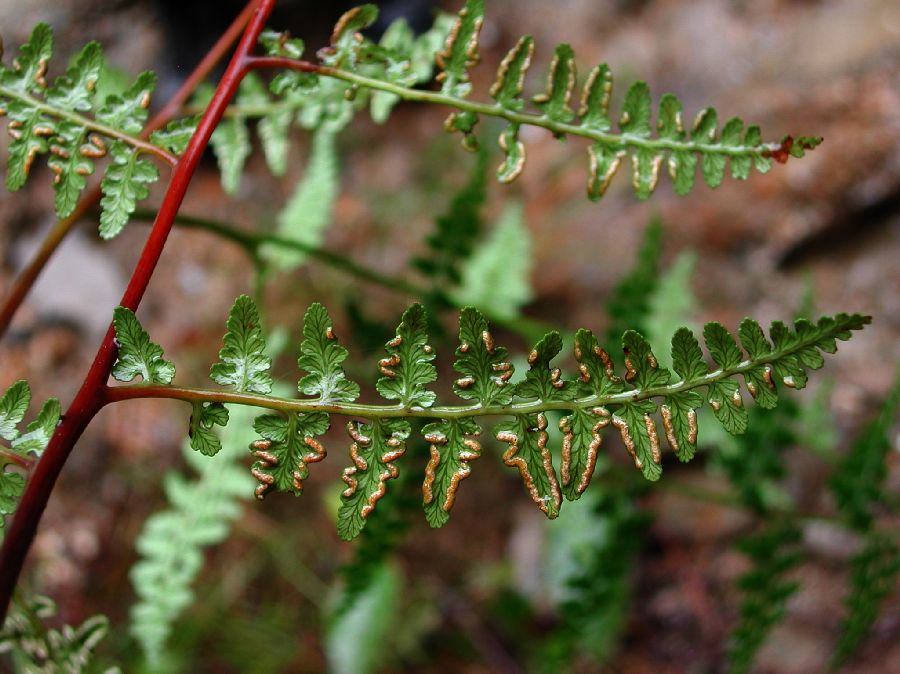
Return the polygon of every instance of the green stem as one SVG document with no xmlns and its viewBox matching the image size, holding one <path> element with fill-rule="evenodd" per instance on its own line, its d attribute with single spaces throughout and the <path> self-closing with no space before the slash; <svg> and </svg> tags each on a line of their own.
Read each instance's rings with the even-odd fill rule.
<svg viewBox="0 0 900 674">
<path fill-rule="evenodd" d="M 325 264 L 359 279 L 399 292 L 415 296 L 424 296 L 430 293 L 427 288 L 379 272 L 356 263 L 344 256 L 324 248 L 271 234 L 261 234 L 245 231 L 226 223 L 205 218 L 185 215 L 178 215 L 175 222 L 182 226 L 207 231 L 241 246 L 254 259 L 261 257 L 261 252 L 264 246 L 271 245 L 307 254 Z M 156 215 L 153 211 L 138 210 L 132 216 L 134 220 L 151 221 Z"/>
<path fill-rule="evenodd" d="M 30 107 L 35 108 L 46 114 L 72 122 L 104 136 L 120 140 L 142 152 L 154 155 L 171 166 L 175 165 L 177 158 L 166 150 L 151 143 L 138 138 L 79 114 L 62 109 L 41 101 L 31 96 L 0 85 L 0 97 L 16 99 L 25 103 Z"/>
<path fill-rule="evenodd" d="M 781 147 L 781 143 L 761 143 L 755 146 L 741 145 L 725 146 L 718 144 L 663 138 L 651 138 L 625 133 L 615 133 L 603 131 L 577 124 L 556 121 L 543 114 L 521 112 L 504 107 L 498 103 L 485 103 L 450 96 L 440 92 L 410 88 L 337 68 L 283 57 L 254 57 L 249 60 L 250 68 L 282 68 L 314 73 L 341 80 L 360 87 L 391 93 L 406 101 L 437 104 L 463 111 L 504 119 L 513 124 L 534 126 L 546 129 L 556 136 L 568 135 L 582 137 L 610 147 L 630 147 L 658 152 L 663 150 L 721 154 L 733 157 L 757 156 L 776 151 Z M 250 113 L 261 112 L 254 108 L 247 108 Z M 232 114 L 237 114 L 237 109 L 232 109 Z"/>
<path fill-rule="evenodd" d="M 303 253 L 330 267 L 353 277 L 396 292 L 419 298 L 431 297 L 435 291 L 431 288 L 388 275 L 358 264 L 344 256 L 324 248 L 279 236 L 245 231 L 225 222 L 200 217 L 178 214 L 176 224 L 186 227 L 210 232 L 243 248 L 257 267 L 263 259 L 262 250 L 264 246 L 270 245 Z M 506 319 L 487 316 L 495 323 L 521 336 L 531 343 L 538 341 L 543 335 L 556 328 L 544 322 L 524 317 Z M 131 217 L 135 221 L 151 222 L 155 216 L 155 211 L 138 209 Z"/>
</svg>

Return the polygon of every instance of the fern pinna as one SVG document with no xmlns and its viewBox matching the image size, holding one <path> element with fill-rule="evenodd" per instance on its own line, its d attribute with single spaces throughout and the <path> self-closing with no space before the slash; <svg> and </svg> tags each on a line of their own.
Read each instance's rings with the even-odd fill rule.
<svg viewBox="0 0 900 674">
<path fill-rule="evenodd" d="M 127 309 L 118 308 L 117 324 L 129 329 L 117 332 L 120 357 L 113 376 L 131 381 L 137 371 L 147 372 L 146 384 L 109 390 L 111 400 L 139 397 L 172 397 L 191 402 L 195 416 L 224 403 L 250 404 L 278 412 L 258 417 L 254 425 L 261 437 L 251 445 L 259 498 L 276 489 L 300 495 L 311 464 L 324 458 L 325 449 L 318 438 L 329 429 L 332 414 L 347 416 L 351 465 L 346 468 L 338 528 L 343 539 L 355 537 L 400 469 L 413 418 L 433 419 L 422 431 L 432 453 L 423 481 L 423 506 L 432 527 L 446 523 L 462 480 L 470 474 L 472 462 L 481 455 L 481 416 L 505 417 L 491 432 L 504 445 L 503 463 L 517 469 L 532 500 L 550 518 L 557 517 L 563 498 L 577 499 L 590 483 L 606 427 L 612 427 L 620 436 L 636 467 L 650 481 L 661 478 L 663 439 L 682 462 L 692 459 L 698 442 L 697 410 L 707 404 L 727 431 L 742 434 L 749 420 L 738 378 L 742 378 L 752 398 L 764 408 L 776 405 L 779 386 L 803 388 L 809 370 L 823 366 L 822 352 L 834 353 L 837 343 L 869 322 L 866 316 L 841 314 L 812 323 L 799 318 L 792 329 L 780 322 L 772 323 L 768 339 L 757 322 L 746 318 L 739 328 L 740 345 L 720 323 L 707 323 L 703 339 L 716 367 L 710 368 L 692 331 L 682 327 L 672 338 L 673 373 L 661 367 L 644 337 L 630 330 L 621 339 L 626 364 L 621 377 L 591 331 L 582 328 L 574 337 L 574 356 L 579 375 L 567 378 L 552 362 L 564 348 L 557 332 L 546 334 L 528 355 L 529 368 L 521 382 L 512 383 L 514 370 L 506 349 L 496 343 L 486 320 L 474 307 L 460 313 L 453 391 L 465 404 L 454 406 L 436 405 L 436 393 L 427 386 L 436 380 L 435 352 L 428 342 L 424 309 L 419 304 L 409 307 L 378 364 L 377 392 L 392 405 L 356 404 L 360 387 L 348 379 L 342 364 L 348 353 L 338 342 L 327 310 L 315 303 L 306 313 L 298 366 L 307 372 L 297 389 L 311 398 L 292 400 L 248 392 L 252 377 L 233 375 L 253 372 L 264 393 L 271 382 L 259 364 L 265 362 L 257 312 L 247 296 L 237 299 L 229 318 L 222 363 L 212 366 L 215 380 L 230 387 L 230 392 L 170 387 L 170 365 Z M 558 425 L 563 434 L 562 459 L 557 473 L 548 444 L 548 412 L 565 413 Z"/>
</svg>

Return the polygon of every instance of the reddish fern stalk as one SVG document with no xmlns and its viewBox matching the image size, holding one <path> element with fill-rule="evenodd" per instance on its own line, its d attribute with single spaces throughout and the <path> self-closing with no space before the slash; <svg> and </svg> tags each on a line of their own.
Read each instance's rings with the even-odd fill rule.
<svg viewBox="0 0 900 674">
<path fill-rule="evenodd" d="M 89 423 L 107 401 L 107 381 L 117 353 L 114 330 L 111 324 L 82 385 L 59 425 L 45 452 L 30 476 L 18 509 L 5 539 L 0 557 L 0 625 L 4 621 L 19 574 L 56 481 L 75 444 Z M 246 11 L 254 11 L 253 17 L 245 29 L 235 52 L 187 148 L 176 164 L 152 229 L 120 303 L 124 307 L 134 310 L 138 308 L 160 257 L 191 179 L 213 132 L 236 93 L 241 80 L 252 67 L 250 57 L 275 0 L 251 0 Z"/>
</svg>

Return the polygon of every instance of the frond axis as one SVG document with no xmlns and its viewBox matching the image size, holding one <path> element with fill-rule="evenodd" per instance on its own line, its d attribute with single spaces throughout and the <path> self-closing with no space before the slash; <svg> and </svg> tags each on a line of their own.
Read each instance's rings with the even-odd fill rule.
<svg viewBox="0 0 900 674">
<path fill-rule="evenodd" d="M 618 133 L 600 131 L 586 127 L 581 124 L 555 121 L 542 114 L 515 111 L 498 104 L 493 104 L 458 98 L 434 91 L 409 88 L 337 68 L 285 57 L 252 57 L 247 59 L 247 66 L 252 69 L 273 68 L 289 69 L 336 78 L 361 87 L 391 93 L 406 101 L 437 104 L 463 111 L 504 119 L 515 124 L 544 128 L 556 136 L 572 135 L 605 145 L 612 149 L 633 148 L 638 150 L 661 151 L 685 151 L 706 154 L 717 154 L 730 157 L 759 157 L 770 158 L 783 151 L 783 142 L 765 142 L 758 145 L 724 145 L 693 140 L 680 141 L 666 138 L 647 138 L 624 132 Z"/>
<path fill-rule="evenodd" d="M 155 156 L 170 166 L 174 166 L 179 159 L 163 148 L 135 136 L 130 135 L 85 116 L 59 108 L 25 94 L 0 85 L 0 98 L 16 99 L 45 114 L 68 121 L 85 128 L 90 132 L 121 141 L 143 153 Z"/>
</svg>

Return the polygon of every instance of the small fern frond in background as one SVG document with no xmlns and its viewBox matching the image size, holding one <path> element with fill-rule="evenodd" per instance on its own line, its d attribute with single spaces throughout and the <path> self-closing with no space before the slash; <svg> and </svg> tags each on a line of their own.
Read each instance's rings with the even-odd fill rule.
<svg viewBox="0 0 900 674">
<path fill-rule="evenodd" d="M 103 238 L 112 238 L 125 226 L 138 201 L 149 196 L 148 185 L 159 179 L 158 168 L 144 156 L 149 153 L 170 163 L 173 158 L 165 148 L 144 142 L 137 137 L 146 123 L 150 97 L 157 79 L 150 71 L 140 74 L 131 86 L 121 92 L 107 95 L 103 101 L 97 101 L 94 92 L 104 67 L 101 49 L 96 42 L 88 43 L 72 61 L 68 70 L 51 85 L 45 79 L 53 48 L 53 34 L 48 24 L 38 24 L 10 67 L 0 64 L 0 114 L 9 116 L 8 130 L 12 138 L 9 148 L 6 185 L 12 192 L 23 187 L 38 156 L 48 154 L 48 166 L 54 174 L 55 207 L 58 217 L 63 218 L 72 213 L 95 168 L 94 162 L 109 154 L 111 158 L 101 182 L 102 191 L 100 233 Z"/>
<path fill-rule="evenodd" d="M 474 305 L 496 320 L 514 319 L 519 316 L 523 306 L 532 299 L 533 294 L 530 276 L 532 264 L 532 237 L 525 224 L 523 206 L 515 201 L 510 201 L 505 208 L 482 244 L 477 247 L 463 266 L 459 285 L 451 290 L 449 294 L 457 306 Z"/>
<path fill-rule="evenodd" d="M 194 602 L 193 582 L 203 568 L 203 549 L 226 540 L 229 534 L 230 524 L 241 512 L 241 502 L 251 496 L 253 482 L 240 462 L 253 438 L 251 408 L 235 407 L 230 410 L 231 423 L 228 429 L 221 431 L 221 450 L 214 457 L 200 456 L 188 441 L 182 455 L 197 475 L 193 480 L 175 471 L 168 473 L 163 483 L 169 507 L 148 517 L 134 545 L 140 557 L 131 570 L 131 577 L 138 599 L 131 611 L 131 633 L 140 644 L 151 671 L 166 671 L 166 642 L 179 615 Z"/>
<path fill-rule="evenodd" d="M 334 204 L 338 196 L 340 185 L 335 133 L 325 127 L 314 131 L 310 154 L 304 174 L 295 187 L 293 193 L 277 217 L 277 234 L 286 239 L 314 246 L 320 245 L 326 228 L 331 224 Z M 304 254 L 274 246 L 266 249 L 266 256 L 279 267 L 288 268 L 298 266 L 306 258 Z"/>
<path fill-rule="evenodd" d="M 762 531 L 740 542 L 739 547 L 749 558 L 754 566 L 737 580 L 743 596 L 740 608 L 740 622 L 731 634 L 728 655 L 728 674 L 743 674 L 750 671 L 756 653 L 773 626 L 782 619 L 787 601 L 798 588 L 796 583 L 788 579 L 789 572 L 802 561 L 797 546 L 801 539 L 801 531 L 789 521 L 769 525 Z"/>
<path fill-rule="evenodd" d="M 81 674 L 88 671 L 98 671 L 92 664 L 95 648 L 110 630 L 108 618 L 99 615 L 88 618 L 80 626 L 63 625 L 59 630 L 45 627 L 44 621 L 53 619 L 57 612 L 55 604 L 47 597 L 35 596 L 28 598 L 14 600 L 0 634 L 0 653 L 10 653 L 17 671 L 26 674 L 62 673 L 69 674 Z M 103 670 L 104 674 L 121 674 L 118 667 Z"/>
<path fill-rule="evenodd" d="M 845 599 L 846 614 L 842 621 L 841 634 L 832 656 L 832 668 L 838 669 L 851 659 L 870 632 L 878 616 L 882 602 L 896 589 L 900 571 L 900 551 L 895 540 L 875 527 L 875 513 L 878 506 L 884 507 L 887 500 L 884 484 L 887 474 L 887 462 L 891 444 L 890 433 L 900 408 L 900 378 L 898 378 L 888 396 L 878 417 L 864 428 L 859 438 L 839 464 L 831 481 L 831 487 L 840 513 L 852 528 L 863 535 L 863 548 L 853 557 L 849 591 Z"/>
</svg>

